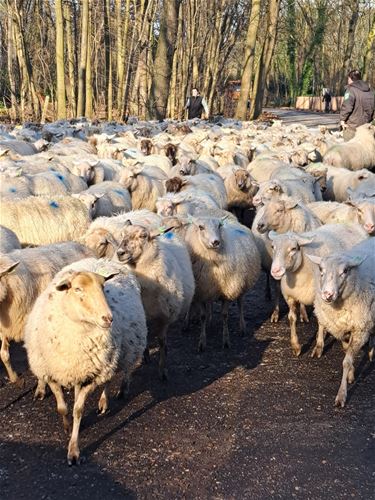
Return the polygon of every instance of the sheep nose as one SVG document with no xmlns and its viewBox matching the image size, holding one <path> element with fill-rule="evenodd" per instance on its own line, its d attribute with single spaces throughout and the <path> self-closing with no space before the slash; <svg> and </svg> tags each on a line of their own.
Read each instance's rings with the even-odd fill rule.
<svg viewBox="0 0 375 500">
<path fill-rule="evenodd" d="M 220 241 L 218 240 L 213 240 L 212 243 L 212 247 L 214 248 L 218 248 L 220 245 Z"/>
<path fill-rule="evenodd" d="M 110 326 L 111 325 L 113 321 L 113 317 L 111 313 L 108 313 L 110 314 L 100 316 L 104 326 Z"/>
<path fill-rule="evenodd" d="M 329 291 L 323 291 L 322 294 L 322 298 L 327 302 L 331 302 L 333 298 L 333 292 Z"/>
<path fill-rule="evenodd" d="M 265 228 L 265 224 L 263 223 L 258 223 L 257 226 L 258 231 L 264 230 Z"/>
<path fill-rule="evenodd" d="M 364 226 L 365 230 L 370 234 L 374 232 L 375 228 L 375 224 L 370 223 L 366 223 Z"/>
</svg>

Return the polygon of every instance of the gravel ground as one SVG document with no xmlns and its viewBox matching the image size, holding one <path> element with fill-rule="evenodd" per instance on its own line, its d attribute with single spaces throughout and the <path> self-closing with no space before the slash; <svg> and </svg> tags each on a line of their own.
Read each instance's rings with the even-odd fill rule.
<svg viewBox="0 0 375 500">
<path fill-rule="evenodd" d="M 300 326 L 300 337 L 305 347 L 300 358 L 293 358 L 289 347 L 286 309 L 279 324 L 271 324 L 268 319 L 272 308 L 264 299 L 264 283 L 263 278 L 247 297 L 248 334 L 245 338 L 239 338 L 237 306 L 231 308 L 230 322 L 232 345 L 231 350 L 222 350 L 218 307 L 208 337 L 206 353 L 197 354 L 198 327 L 193 325 L 188 332 L 182 332 L 177 325 L 169 335 L 169 382 L 164 384 L 157 379 L 157 353 L 153 354 L 151 364 L 139 367 L 134 376 L 129 397 L 126 401 L 111 400 L 111 409 L 107 415 L 97 416 L 95 407 L 99 391 L 89 398 L 81 428 L 81 450 L 86 459 L 85 464 L 69 468 L 65 462 L 67 440 L 56 412 L 53 396 L 48 397 L 42 402 L 33 402 L 32 391 L 35 381 L 27 371 L 25 388 L 19 390 L 7 383 L 1 367 L 0 408 L 0 499 L 92 499 L 148 498 L 279 499 L 302 498 L 307 499 L 344 498 L 367 499 L 375 498 L 375 363 L 369 364 L 365 350 L 357 361 L 357 379 L 350 391 L 346 409 L 335 409 L 333 403 L 340 380 L 343 355 L 339 344 L 330 339 L 320 361 L 309 357 L 317 324 L 312 316 L 310 324 Z M 17 345 L 12 352 L 18 370 L 27 370 L 25 352 Z M 113 395 L 119 380 L 115 379 L 111 387 Z"/>
</svg>

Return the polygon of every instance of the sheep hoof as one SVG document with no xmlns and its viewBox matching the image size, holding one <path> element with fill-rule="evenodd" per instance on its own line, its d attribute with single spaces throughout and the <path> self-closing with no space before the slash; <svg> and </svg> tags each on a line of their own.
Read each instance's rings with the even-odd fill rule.
<svg viewBox="0 0 375 500">
<path fill-rule="evenodd" d="M 306 316 L 300 316 L 300 323 L 309 323 L 309 318 Z"/>
<path fill-rule="evenodd" d="M 343 394 L 340 392 L 340 390 L 335 399 L 335 406 L 339 407 L 344 408 L 346 400 L 346 394 Z"/>
<path fill-rule="evenodd" d="M 292 350 L 294 355 L 297 357 L 299 357 L 301 353 L 301 346 L 299 345 L 294 345 L 296 346 L 292 346 Z"/>
<path fill-rule="evenodd" d="M 313 358 L 315 357 L 319 359 L 322 356 L 323 352 L 323 348 L 322 346 L 318 346 L 316 345 L 311 354 L 312 359 Z"/>
<path fill-rule="evenodd" d="M 42 391 L 37 388 L 34 393 L 33 399 L 35 400 L 33 401 L 40 400 L 40 401 L 44 400 L 45 396 L 45 391 Z"/>
<path fill-rule="evenodd" d="M 23 376 L 18 376 L 16 380 L 14 382 L 17 387 L 21 389 L 23 389 L 25 386 L 25 380 Z"/>
<path fill-rule="evenodd" d="M 272 314 L 270 319 L 271 323 L 277 323 L 279 320 L 279 313 L 278 311 L 274 311 Z"/>
<path fill-rule="evenodd" d="M 375 350 L 373 347 L 370 351 L 369 349 L 368 358 L 369 356 L 369 361 L 372 362 L 374 358 L 374 350 Z"/>
<path fill-rule="evenodd" d="M 85 462 L 85 458 L 84 457 L 79 455 L 79 452 L 78 454 L 74 454 L 68 455 L 67 461 L 69 466 L 78 465 L 80 465 L 84 463 Z"/>
</svg>

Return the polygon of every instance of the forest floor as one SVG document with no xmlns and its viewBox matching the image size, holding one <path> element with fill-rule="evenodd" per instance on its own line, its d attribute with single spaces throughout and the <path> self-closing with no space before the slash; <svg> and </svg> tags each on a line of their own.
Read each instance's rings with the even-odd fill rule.
<svg viewBox="0 0 375 500">
<path fill-rule="evenodd" d="M 56 412 L 54 397 L 34 402 L 32 391 L 35 381 L 27 369 L 25 352 L 19 345 L 12 348 L 12 356 L 17 370 L 25 373 L 26 386 L 21 390 L 6 383 L 4 369 L 0 367 L 0 498 L 5 500 L 38 499 L 181 499 L 345 499 L 368 500 L 375 496 L 375 363 L 370 364 L 364 350 L 356 363 L 356 381 L 350 389 L 346 409 L 335 408 L 333 402 L 340 383 L 343 354 L 338 342 L 328 339 L 323 357 L 319 360 L 310 358 L 316 327 L 315 319 L 299 327 L 300 339 L 304 346 L 301 357 L 295 359 L 290 352 L 288 326 L 285 305 L 278 325 L 269 322 L 272 304 L 264 300 L 264 277 L 246 297 L 247 336 L 239 337 L 237 307 L 233 305 L 230 312 L 231 349 L 223 350 L 221 346 L 219 308 L 215 307 L 214 319 L 208 334 L 207 351 L 197 355 L 198 326 L 194 325 L 184 333 L 177 324 L 169 334 L 169 382 L 161 383 L 157 376 L 157 352 L 152 353 L 152 362 L 139 368 L 134 375 L 127 401 L 111 400 L 110 412 L 102 417 L 96 414 L 97 390 L 88 400 L 81 428 L 81 451 L 87 460 L 81 465 L 68 468 L 65 461 L 67 440 Z M 111 385 L 112 396 L 119 382 L 118 376 Z"/>
</svg>

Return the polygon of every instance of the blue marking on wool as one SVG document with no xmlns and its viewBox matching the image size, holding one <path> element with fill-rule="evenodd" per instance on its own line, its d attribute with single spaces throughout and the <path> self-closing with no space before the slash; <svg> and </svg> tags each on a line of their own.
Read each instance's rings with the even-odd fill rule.
<svg viewBox="0 0 375 500">
<path fill-rule="evenodd" d="M 61 181 L 63 182 L 65 179 L 63 175 L 57 172 L 53 172 L 53 173 L 55 176 L 56 177 Z"/>
<path fill-rule="evenodd" d="M 246 233 L 244 230 L 240 229 L 235 229 L 235 232 L 240 234 L 245 235 Z"/>
<path fill-rule="evenodd" d="M 124 192 L 118 189 L 115 189 L 114 192 L 122 196 L 124 195 Z"/>
<path fill-rule="evenodd" d="M 16 188 L 12 187 L 10 189 L 9 187 L 9 192 L 13 193 L 17 192 Z"/>
<path fill-rule="evenodd" d="M 171 232 L 168 232 L 163 235 L 164 237 L 165 238 L 169 240 L 171 240 L 174 236 L 173 232 L 169 231 Z"/>
<path fill-rule="evenodd" d="M 57 202 L 55 201 L 50 201 L 49 204 L 50 207 L 53 208 L 58 208 L 59 206 Z"/>
</svg>

